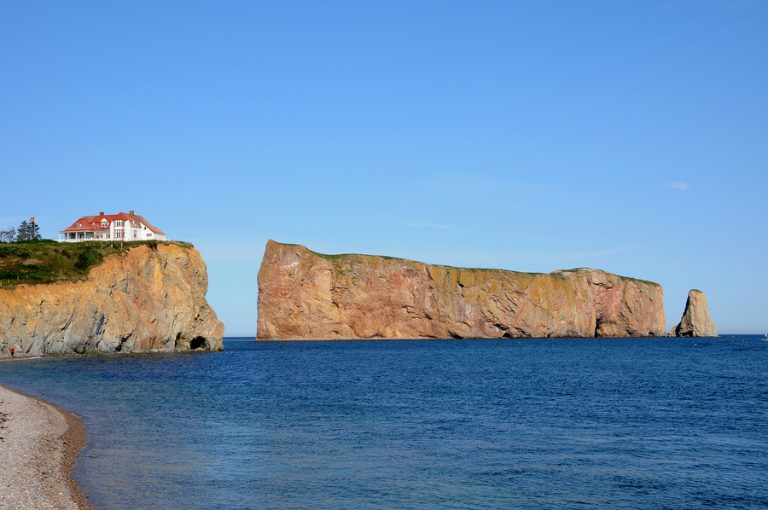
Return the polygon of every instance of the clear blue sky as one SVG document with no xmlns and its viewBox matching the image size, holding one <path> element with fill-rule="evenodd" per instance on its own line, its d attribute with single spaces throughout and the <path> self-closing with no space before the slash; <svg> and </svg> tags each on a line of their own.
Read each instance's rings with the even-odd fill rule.
<svg viewBox="0 0 768 510">
<path fill-rule="evenodd" d="M 135 209 L 175 238 L 195 242 L 209 265 L 209 299 L 231 335 L 255 335 L 258 267 L 267 238 L 305 244 L 318 251 L 387 254 L 438 263 L 539 271 L 587 265 L 663 283 L 668 326 L 679 320 L 689 288 L 705 290 L 721 332 L 768 332 L 768 68 L 768 1 L 558 2 L 535 1 L 397 2 L 21 2 L 0 3 L 0 227 L 34 215 L 50 238 L 81 215 Z"/>
</svg>

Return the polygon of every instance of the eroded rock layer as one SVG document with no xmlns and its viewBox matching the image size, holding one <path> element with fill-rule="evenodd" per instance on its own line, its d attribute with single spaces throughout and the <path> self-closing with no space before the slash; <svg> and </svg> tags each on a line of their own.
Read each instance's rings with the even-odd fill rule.
<svg viewBox="0 0 768 510">
<path fill-rule="evenodd" d="M 206 267 L 199 253 L 191 247 L 172 244 L 158 243 L 130 248 L 120 255 L 111 255 L 91 270 L 86 281 L 33 285 L 20 285 L 12 289 L 0 289 L 0 347 L 5 352 L 12 345 L 20 352 L 33 354 L 56 353 L 168 351 L 196 349 L 222 350 L 223 326 L 205 299 L 207 284 Z"/>
<path fill-rule="evenodd" d="M 433 265 L 407 260 L 365 255 L 321 255 L 303 247 L 269 241 L 259 273 L 258 338 L 268 340 L 310 339 L 395 338 L 611 337 L 658 336 L 666 334 L 661 285 L 619 276 L 598 270 L 582 269 L 536 274 L 500 270 L 470 269 Z"/>
<path fill-rule="evenodd" d="M 707 300 L 704 292 L 694 289 L 689 292 L 684 312 L 680 322 L 670 333 L 670 336 L 687 337 L 714 337 L 718 336 L 717 330 L 709 312 Z"/>
</svg>

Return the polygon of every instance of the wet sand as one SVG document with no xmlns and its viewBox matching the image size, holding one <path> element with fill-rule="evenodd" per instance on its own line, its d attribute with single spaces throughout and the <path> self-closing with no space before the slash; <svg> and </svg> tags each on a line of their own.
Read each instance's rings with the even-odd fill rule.
<svg viewBox="0 0 768 510">
<path fill-rule="evenodd" d="M 78 453 L 84 447 L 86 439 L 85 430 L 81 419 L 53 405 L 0 385 L 0 508 L 49 509 L 90 509 L 84 494 L 72 479 L 71 474 Z"/>
</svg>

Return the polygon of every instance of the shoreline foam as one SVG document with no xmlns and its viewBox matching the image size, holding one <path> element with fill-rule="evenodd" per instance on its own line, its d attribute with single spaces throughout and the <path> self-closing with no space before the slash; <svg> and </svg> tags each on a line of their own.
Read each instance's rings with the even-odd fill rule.
<svg viewBox="0 0 768 510">
<path fill-rule="evenodd" d="M 72 478 L 72 469 L 79 453 L 86 444 L 85 428 L 81 419 L 55 405 L 19 391 L 0 385 L 0 462 L 2 466 L 0 473 L 0 505 L 21 508 L 68 508 L 84 510 L 91 508 L 84 493 Z"/>
</svg>

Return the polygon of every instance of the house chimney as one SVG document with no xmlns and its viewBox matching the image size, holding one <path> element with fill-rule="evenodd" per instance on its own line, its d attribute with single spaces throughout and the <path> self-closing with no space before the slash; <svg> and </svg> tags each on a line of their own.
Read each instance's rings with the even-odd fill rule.
<svg viewBox="0 0 768 510">
<path fill-rule="evenodd" d="M 134 216 L 135 214 L 134 210 L 130 210 L 129 213 L 130 216 Z"/>
<path fill-rule="evenodd" d="M 99 214 L 99 216 L 104 216 L 104 212 L 102 210 Z"/>
</svg>

